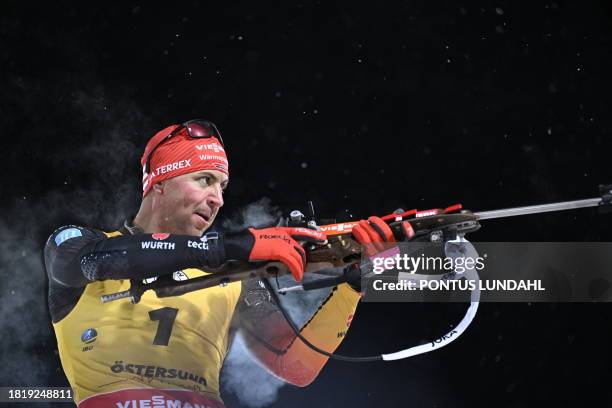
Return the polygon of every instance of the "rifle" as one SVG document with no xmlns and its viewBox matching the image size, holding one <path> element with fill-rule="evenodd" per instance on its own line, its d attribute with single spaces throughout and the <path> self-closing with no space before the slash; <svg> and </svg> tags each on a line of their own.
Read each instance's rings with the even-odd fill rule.
<svg viewBox="0 0 612 408">
<path fill-rule="evenodd" d="M 306 339 L 280 302 L 277 294 L 297 290 L 308 290 L 337 285 L 347 281 L 346 266 L 360 262 L 362 249 L 358 242 L 352 238 L 351 232 L 356 222 L 336 223 L 318 226 L 316 222 L 312 202 L 309 202 L 311 218 L 308 222 L 300 211 L 293 211 L 283 225 L 321 229 L 327 235 L 328 243 L 323 246 L 307 246 L 307 271 L 331 276 L 311 282 L 306 281 L 307 273 L 301 284 L 275 290 L 267 279 L 288 273 L 284 264 L 276 262 L 264 263 L 229 263 L 205 276 L 182 281 L 175 281 L 168 275 L 149 283 L 131 279 L 131 287 L 126 291 L 102 296 L 103 302 L 129 297 L 133 303 L 138 303 L 146 290 L 154 290 L 158 297 L 178 296 L 190 292 L 246 279 L 259 278 L 296 336 L 308 347 L 318 353 L 334 359 L 351 362 L 387 361 L 403 359 L 439 349 L 453 342 L 466 331 L 476 315 L 480 299 L 480 290 L 471 290 L 470 304 L 463 318 L 447 333 L 429 342 L 390 353 L 360 357 L 345 356 L 329 352 L 318 347 Z M 411 241 L 439 242 L 462 241 L 464 235 L 479 229 L 481 220 L 591 207 L 596 207 L 605 212 L 612 210 L 612 185 L 599 185 L 600 196 L 596 198 L 472 213 L 458 204 L 442 209 L 433 209 L 421 211 L 415 209 L 408 211 L 398 210 L 381 218 L 388 223 L 396 238 Z M 455 273 L 444 274 L 440 279 L 473 279 L 479 277 L 475 271 L 469 271 L 472 276 L 459 276 Z"/>
<path fill-rule="evenodd" d="M 477 230 L 481 227 L 480 221 L 491 219 L 592 207 L 598 207 L 603 213 L 612 210 L 612 185 L 599 185 L 599 197 L 587 199 L 476 212 L 472 212 L 457 204 L 448 207 L 425 210 L 414 209 L 407 211 L 399 209 L 381 218 L 388 223 L 395 236 L 404 240 L 417 241 L 444 242 Z M 311 281 L 304 279 L 302 284 L 279 290 L 280 293 L 296 290 L 309 290 L 341 284 L 346 278 L 341 274 L 345 267 L 360 262 L 362 247 L 350 234 L 356 222 L 346 222 L 334 223 L 318 226 L 315 218 L 313 204 L 309 202 L 310 216 L 309 220 L 299 211 L 292 211 L 287 219 L 283 220 L 280 226 L 295 226 L 318 229 L 324 232 L 328 238 L 328 243 L 323 246 L 307 245 L 307 272 L 316 272 L 330 277 Z M 210 270 L 208 275 L 181 281 L 174 280 L 171 275 L 161 277 L 149 284 L 139 280 L 131 280 L 129 290 L 101 296 L 101 301 L 105 303 L 129 297 L 132 303 L 138 303 L 143 293 L 152 289 L 159 298 L 178 296 L 191 292 L 217 286 L 224 286 L 232 282 L 256 278 L 260 279 L 277 277 L 288 273 L 287 267 L 279 262 L 259 262 L 255 263 L 229 262 L 219 268 Z M 400 231 L 403 221 L 407 221 L 412 229 L 406 237 L 406 231 Z"/>
</svg>

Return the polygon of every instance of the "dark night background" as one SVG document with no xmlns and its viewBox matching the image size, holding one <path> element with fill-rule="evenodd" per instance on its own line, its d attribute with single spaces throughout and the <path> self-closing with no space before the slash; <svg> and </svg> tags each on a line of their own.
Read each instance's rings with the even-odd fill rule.
<svg viewBox="0 0 612 408">
<path fill-rule="evenodd" d="M 195 117 L 205 117 L 219 124 L 229 152 L 231 177 L 223 217 L 231 217 L 244 205 L 265 197 L 285 211 L 305 207 L 306 200 L 314 200 L 318 216 L 343 220 L 385 214 L 398 207 L 423 209 L 459 203 L 475 211 L 596 196 L 599 183 L 612 183 L 608 140 L 611 133 L 612 12 L 606 1 L 442 2 L 421 1 L 346 3 L 315 1 L 294 3 L 232 2 L 215 9 L 205 2 L 166 3 L 166 8 L 145 3 L 39 3 L 4 2 L 0 19 L 0 117 L 2 164 L 0 191 L 2 245 L 0 385 L 66 385 L 45 306 L 45 278 L 40 257 L 45 238 L 58 226 L 71 223 L 110 229 L 138 209 L 140 186 L 139 158 L 148 137 L 167 125 Z M 497 304 L 482 304 L 474 323 L 461 339 L 439 352 L 393 363 L 354 364 L 330 361 L 314 384 L 304 389 L 284 387 L 275 406 L 556 407 L 609 403 L 611 323 L 610 304 Z M 389 352 L 438 336 L 459 319 L 466 307 L 446 304 L 362 304 L 341 351 L 355 356 Z M 485 222 L 482 230 L 470 236 L 473 241 L 611 241 L 612 216 L 599 216 L 595 210 L 576 211 Z M 232 395 L 224 395 L 229 406 L 239 406 Z"/>
</svg>

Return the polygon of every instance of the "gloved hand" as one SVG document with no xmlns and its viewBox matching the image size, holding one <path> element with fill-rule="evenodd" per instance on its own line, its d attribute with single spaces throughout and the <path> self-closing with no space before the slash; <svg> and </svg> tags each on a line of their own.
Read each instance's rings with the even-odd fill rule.
<svg viewBox="0 0 612 408">
<path fill-rule="evenodd" d="M 379 217 L 372 216 L 365 220 L 358 221 L 358 224 L 353 227 L 352 234 L 359 243 L 365 246 L 366 252 L 370 257 L 385 249 L 383 243 L 392 243 L 396 241 L 392 231 L 388 224 Z"/>
<path fill-rule="evenodd" d="M 396 241 L 392 231 L 388 224 L 380 218 L 375 216 L 371 216 L 366 220 L 361 220 L 352 228 L 352 234 L 359 243 L 364 246 L 367 255 L 371 257 L 385 249 L 383 243 L 392 243 Z M 359 264 L 352 264 L 345 268 L 343 276 L 346 282 L 356 291 L 361 291 L 361 269 Z"/>
<path fill-rule="evenodd" d="M 327 238 L 323 232 L 300 227 L 272 227 L 260 229 L 249 228 L 248 232 L 225 237 L 225 250 L 227 260 L 231 259 L 250 262 L 261 261 L 280 261 L 288 267 L 296 281 L 301 282 L 306 264 L 306 253 L 298 241 L 319 244 L 326 244 Z"/>
<path fill-rule="evenodd" d="M 352 228 L 352 234 L 359 243 L 364 246 L 365 252 L 369 257 L 373 257 L 380 252 L 392 249 L 388 243 L 396 243 L 396 237 L 388 224 L 380 218 L 375 216 L 371 216 L 366 220 L 361 220 Z M 347 282 L 357 291 L 361 291 L 361 270 L 359 264 L 354 264 L 345 269 L 344 276 Z M 414 231 L 411 225 L 408 221 L 402 221 L 397 233 L 400 240 L 414 236 Z"/>
</svg>

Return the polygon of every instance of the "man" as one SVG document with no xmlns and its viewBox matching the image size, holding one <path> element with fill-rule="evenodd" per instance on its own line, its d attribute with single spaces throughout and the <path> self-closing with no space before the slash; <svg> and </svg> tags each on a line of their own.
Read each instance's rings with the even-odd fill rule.
<svg viewBox="0 0 612 408">
<path fill-rule="evenodd" d="M 219 374 L 230 343 L 232 322 L 244 329 L 249 346 L 258 360 L 277 376 L 293 384 L 304 386 L 312 382 L 328 358 L 307 348 L 283 319 L 266 289 L 255 280 L 202 290 L 175 297 L 159 299 L 149 290 L 136 305 L 124 300 L 101 304 L 100 295 L 129 289 L 129 279 L 154 279 L 168 274 L 179 280 L 206 275 L 206 268 L 218 268 L 230 260 L 246 262 L 279 261 L 285 264 L 297 282 L 302 279 L 306 262 L 306 254 L 300 243 L 323 244 L 327 238 L 322 232 L 303 228 L 275 227 L 249 230 L 233 235 L 206 233 L 223 205 L 223 192 L 229 181 L 228 163 L 220 133 L 212 123 L 200 119 L 166 127 L 149 140 L 141 160 L 143 168 L 143 198 L 137 216 L 117 231 L 107 232 L 80 226 L 64 226 L 52 234 L 45 247 L 45 262 L 49 279 L 49 306 L 63 367 L 79 407 L 223 407 L 219 389 Z M 346 284 L 337 286 L 301 330 L 303 337 L 330 353 L 338 347 L 354 313 L 360 297 L 356 281 L 352 287 Z M 364 244 L 394 240 L 390 230 L 382 220 L 372 217 L 367 221 L 362 221 L 355 231 L 356 238 Z"/>
</svg>

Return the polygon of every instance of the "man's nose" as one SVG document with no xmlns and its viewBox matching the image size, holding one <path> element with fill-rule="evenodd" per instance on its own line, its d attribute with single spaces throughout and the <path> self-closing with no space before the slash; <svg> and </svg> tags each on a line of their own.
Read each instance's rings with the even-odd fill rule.
<svg viewBox="0 0 612 408">
<path fill-rule="evenodd" d="M 222 207 L 224 203 L 223 198 L 223 192 L 221 187 L 220 184 L 216 184 L 215 187 L 214 192 L 208 196 L 207 200 L 207 204 L 212 208 L 214 207 L 218 208 Z"/>
</svg>

